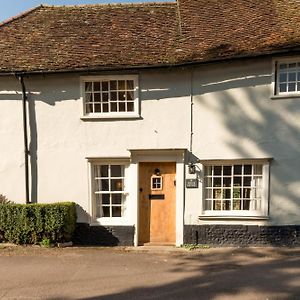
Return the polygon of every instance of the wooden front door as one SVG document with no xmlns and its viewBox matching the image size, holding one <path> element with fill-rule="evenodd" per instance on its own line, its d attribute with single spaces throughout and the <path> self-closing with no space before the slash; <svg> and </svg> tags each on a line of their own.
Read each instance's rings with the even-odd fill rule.
<svg viewBox="0 0 300 300">
<path fill-rule="evenodd" d="M 175 244 L 176 238 L 175 234 L 176 230 L 175 214 L 176 210 L 176 181 L 175 183 L 176 166 L 175 162 L 152 162 L 150 163 L 140 163 L 139 166 L 139 244 L 142 245 L 146 243 L 171 244 Z"/>
</svg>

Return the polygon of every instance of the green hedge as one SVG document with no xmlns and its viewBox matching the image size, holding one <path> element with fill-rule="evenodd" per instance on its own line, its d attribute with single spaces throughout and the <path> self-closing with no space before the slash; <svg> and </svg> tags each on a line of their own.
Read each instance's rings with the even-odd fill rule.
<svg viewBox="0 0 300 300">
<path fill-rule="evenodd" d="M 77 216 L 76 215 L 76 205 L 72 202 L 63 202 L 65 203 L 43 204 L 0 204 L 0 240 L 18 244 L 36 244 L 40 242 L 44 239 L 49 239 L 53 243 L 71 241 L 75 228 Z"/>
</svg>

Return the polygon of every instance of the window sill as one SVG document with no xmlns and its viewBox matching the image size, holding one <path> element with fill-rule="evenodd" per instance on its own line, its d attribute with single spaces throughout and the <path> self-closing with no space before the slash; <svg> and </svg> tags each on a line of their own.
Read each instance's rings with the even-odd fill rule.
<svg viewBox="0 0 300 300">
<path fill-rule="evenodd" d="M 102 218 L 97 218 L 93 219 L 90 223 L 90 226 L 122 226 L 126 224 L 127 224 L 125 217 L 111 217 L 113 218 L 105 217 L 100 217 Z"/>
<path fill-rule="evenodd" d="M 291 94 L 277 95 L 273 95 L 269 98 L 272 100 L 288 99 L 290 98 L 292 99 L 299 98 L 300 100 L 300 93 L 298 94 Z"/>
<path fill-rule="evenodd" d="M 118 114 L 114 115 L 110 114 L 108 115 L 96 115 L 82 116 L 80 119 L 83 121 L 90 121 L 107 120 L 124 120 L 128 119 L 135 120 L 141 119 L 141 116 L 138 114 Z"/>
<path fill-rule="evenodd" d="M 254 216 L 232 215 L 222 215 L 224 216 L 218 215 L 202 215 L 198 217 L 200 221 L 201 220 L 246 220 L 269 220 L 269 216 Z"/>
</svg>

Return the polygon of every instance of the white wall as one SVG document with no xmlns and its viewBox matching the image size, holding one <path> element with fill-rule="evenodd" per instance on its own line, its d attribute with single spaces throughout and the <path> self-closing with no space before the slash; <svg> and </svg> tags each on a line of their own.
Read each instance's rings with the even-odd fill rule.
<svg viewBox="0 0 300 300">
<path fill-rule="evenodd" d="M 127 120 L 84 121 L 80 119 L 82 115 L 82 104 L 80 97 L 80 75 L 56 75 L 34 76 L 24 79 L 29 92 L 31 130 L 33 134 L 32 155 L 37 154 L 36 167 L 37 179 L 37 202 L 76 201 L 83 209 L 79 221 L 88 220 L 84 212 L 90 213 L 89 202 L 88 163 L 85 157 L 107 157 L 130 156 L 128 149 L 152 149 L 189 148 L 190 126 L 190 115 L 191 69 L 177 69 L 173 70 L 141 71 L 139 75 L 141 107 L 141 119 Z M 254 59 L 244 62 L 213 64 L 193 68 L 194 120 L 193 154 L 199 159 L 273 158 L 271 165 L 270 204 L 270 224 L 292 224 L 299 223 L 300 215 L 300 128 L 300 104 L 298 99 L 270 100 L 272 67 L 271 59 Z M 24 172 L 21 89 L 16 79 L 12 77 L 2 77 L 0 83 L 0 192 L 17 202 L 24 202 Z M 190 224 L 200 223 L 198 218 L 202 203 L 201 183 L 199 189 L 185 189 L 185 223 Z M 136 193 L 135 196 L 129 201 L 136 201 Z"/>
<path fill-rule="evenodd" d="M 270 167 L 270 215 L 269 224 L 299 224 L 300 213 L 300 103 L 298 98 L 275 100 L 270 99 L 272 92 L 271 86 L 272 78 L 272 60 L 264 59 L 232 63 L 213 64 L 197 68 L 194 72 L 193 88 L 195 93 L 194 102 L 194 155 L 203 160 L 208 159 L 268 158 L 273 158 Z M 202 194 L 192 190 L 186 190 L 186 206 L 185 217 L 187 223 L 212 223 L 207 221 L 198 221 L 198 212 L 201 208 Z M 267 222 L 247 221 L 235 221 L 234 223 L 258 223 L 262 224 Z M 218 223 L 227 223 L 230 221 L 226 220 Z"/>
<path fill-rule="evenodd" d="M 25 78 L 26 87 L 29 92 L 30 114 L 30 126 L 34 141 L 31 148 L 32 155 L 37 154 L 36 166 L 37 180 L 37 202 L 74 201 L 82 207 L 79 221 L 86 221 L 90 211 L 89 206 L 88 157 L 119 157 L 130 156 L 128 149 L 146 149 L 183 148 L 188 144 L 189 132 L 189 108 L 186 104 L 186 74 L 181 71 L 176 72 L 144 72 L 139 74 L 141 107 L 141 119 L 135 120 L 120 120 L 86 121 L 81 120 L 82 112 L 82 102 L 80 98 L 80 75 L 50 75 Z M 1 142 L 4 146 L 0 150 L 2 160 L 0 164 L 0 191 L 13 201 L 18 202 L 24 202 L 24 180 L 22 112 L 21 96 L 13 92 L 20 93 L 20 87 L 16 78 L 0 78 L 0 104 Z M 11 96 L 6 90 L 13 91 Z M 137 199 L 127 199 L 132 202 Z"/>
</svg>

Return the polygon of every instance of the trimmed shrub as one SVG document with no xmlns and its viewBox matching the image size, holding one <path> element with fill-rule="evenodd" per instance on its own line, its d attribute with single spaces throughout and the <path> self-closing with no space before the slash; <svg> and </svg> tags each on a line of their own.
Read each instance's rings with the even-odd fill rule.
<svg viewBox="0 0 300 300">
<path fill-rule="evenodd" d="M 41 204 L 0 204 L 0 236 L 5 241 L 18 244 L 37 244 L 46 239 L 50 239 L 51 243 L 66 242 L 71 241 L 75 229 L 77 216 L 76 215 L 76 205 L 72 202 L 63 202 L 65 203 Z"/>
</svg>

